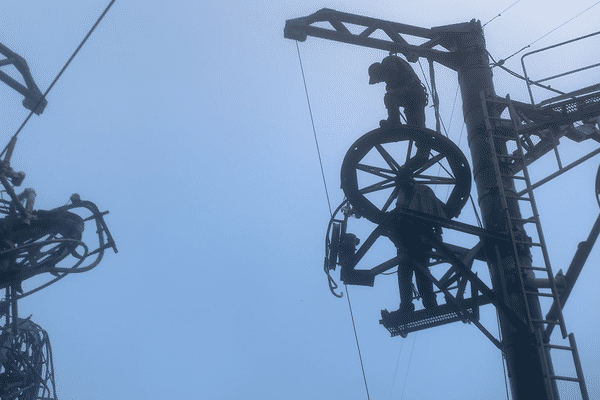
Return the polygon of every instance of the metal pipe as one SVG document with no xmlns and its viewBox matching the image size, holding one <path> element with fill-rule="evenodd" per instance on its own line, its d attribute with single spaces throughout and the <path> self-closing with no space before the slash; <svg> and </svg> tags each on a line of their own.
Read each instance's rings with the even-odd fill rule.
<svg viewBox="0 0 600 400">
<path fill-rule="evenodd" d="M 560 294 L 559 299 L 560 304 L 553 303 L 547 315 L 546 319 L 556 320 L 558 315 L 558 307 L 564 308 L 564 307 L 588 257 L 591 252 L 596 241 L 600 233 L 600 214 L 594 224 L 586 241 L 580 242 L 572 261 L 565 275 L 565 281 L 566 283 L 564 291 Z M 554 325 L 550 324 L 547 329 L 548 338 L 552 332 Z"/>
<path fill-rule="evenodd" d="M 524 54 L 521 58 L 521 63 L 523 71 L 531 101 L 531 105 L 535 105 L 535 103 L 531 89 L 531 84 L 534 84 L 543 88 L 557 92 L 557 91 L 549 87 L 544 86 L 539 84 L 540 81 L 531 81 L 527 75 L 524 61 L 525 57 L 554 48 L 567 44 L 594 36 L 600 34 L 600 31 L 594 33 L 553 45 Z M 548 78 L 542 80 L 542 81 L 547 80 L 552 78 Z M 559 92 L 563 94 L 565 93 Z"/>
<path fill-rule="evenodd" d="M 579 72 L 596 67 L 600 66 L 600 63 L 599 63 L 591 65 L 559 74 L 545 78 L 535 81 L 531 82 L 535 84 L 536 84 L 550 80 L 569 75 L 574 73 Z"/>
<path fill-rule="evenodd" d="M 573 332 L 568 335 L 570 345 L 573 350 L 572 352 L 577 375 L 579 380 L 579 384 L 582 395 L 583 400 L 589 400 L 589 397 L 586 386 L 583 372 L 582 370 L 576 343 Z"/>
<path fill-rule="evenodd" d="M 595 150 L 577 160 L 556 172 L 539 181 L 532 185 L 532 190 L 537 188 L 571 169 L 580 164 L 586 161 L 596 155 L 600 153 L 600 148 Z M 521 196 L 527 192 L 527 188 L 517 193 L 518 196 Z"/>
</svg>

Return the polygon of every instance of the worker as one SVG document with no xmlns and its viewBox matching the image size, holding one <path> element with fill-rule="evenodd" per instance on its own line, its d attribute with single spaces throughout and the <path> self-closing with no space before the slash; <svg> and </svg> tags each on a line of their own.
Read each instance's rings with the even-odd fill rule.
<svg viewBox="0 0 600 400">
<path fill-rule="evenodd" d="M 438 224 L 420 220 L 409 220 L 405 217 L 400 216 L 393 224 L 387 234 L 397 248 L 397 252 L 399 265 L 397 273 L 400 296 L 400 313 L 412 313 L 415 308 L 413 301 L 413 290 L 412 277 L 414 273 L 419 294 L 425 308 L 432 308 L 437 306 L 437 300 L 433 288 L 433 283 L 421 269 L 429 265 L 430 254 L 433 249 L 424 237 L 433 233 L 441 240 L 442 227 Z M 447 218 L 443 204 L 435 195 L 432 189 L 425 185 L 416 182 L 412 179 L 408 179 L 400 184 L 396 207 L 402 207 L 439 217 Z"/>
<path fill-rule="evenodd" d="M 391 55 L 383 59 L 381 63 L 377 62 L 373 64 L 369 67 L 369 84 L 376 84 L 382 82 L 386 82 L 386 93 L 384 99 L 384 103 L 388 113 L 388 119 L 380 122 L 382 128 L 400 124 L 400 114 L 399 107 L 403 107 L 406 116 L 407 124 L 421 127 L 425 127 L 425 108 L 428 102 L 428 98 L 426 90 L 408 62 L 395 55 Z"/>
</svg>

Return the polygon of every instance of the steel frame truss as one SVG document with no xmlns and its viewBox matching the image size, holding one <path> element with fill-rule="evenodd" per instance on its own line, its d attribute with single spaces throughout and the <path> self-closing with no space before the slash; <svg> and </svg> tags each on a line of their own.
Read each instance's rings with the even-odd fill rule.
<svg viewBox="0 0 600 400">
<path fill-rule="evenodd" d="M 308 35 L 387 51 L 391 53 L 403 53 L 409 62 L 416 62 L 420 56 L 432 60 L 454 70 L 458 68 L 458 64 L 453 43 L 453 34 L 459 32 L 470 32 L 472 23 L 466 23 L 437 27 L 429 29 L 346 13 L 324 8 L 309 16 L 287 20 L 284 30 L 284 37 L 292 40 L 305 41 Z M 418 45 L 410 44 L 402 35 L 417 37 L 426 40 Z M 361 27 L 362 31 L 356 35 L 349 29 L 349 25 Z M 377 31 L 383 32 L 388 39 L 382 39 L 372 36 Z M 328 22 L 333 29 L 314 25 L 323 22 Z"/>
<path fill-rule="evenodd" d="M 523 154 L 519 154 L 516 148 L 510 156 L 511 160 L 510 165 L 512 172 L 517 173 L 523 169 L 523 165 L 528 166 L 532 164 L 550 151 L 554 151 L 558 167 L 558 171 L 532 185 L 534 189 L 600 153 L 600 147 L 594 150 L 567 166 L 563 166 L 557 147 L 561 138 L 566 137 L 571 140 L 578 142 L 590 139 L 600 144 L 600 131 L 586 135 L 576 130 L 573 124 L 600 116 L 600 86 L 596 91 L 580 97 L 564 99 L 560 102 L 550 104 L 540 108 L 521 102 L 511 100 L 518 129 L 516 132 L 512 119 L 497 118 L 495 128 L 499 134 L 503 134 L 513 141 L 516 134 L 523 150 Z M 487 100 L 499 115 L 508 109 L 508 101 L 504 98 L 495 96 Z"/>
<path fill-rule="evenodd" d="M 408 319 L 397 312 L 382 311 L 380 323 L 386 327 L 392 336 L 401 335 L 411 332 L 457 321 L 475 324 L 493 344 L 502 350 L 502 345 L 479 321 L 479 306 L 491 303 L 517 327 L 527 329 L 525 321 L 520 317 L 471 270 L 474 259 L 488 261 L 484 247 L 503 242 L 508 244 L 510 239 L 507 235 L 463 223 L 434 216 L 405 208 L 399 207 L 387 214 L 385 221 L 378 225 L 369 236 L 355 252 L 343 243 L 346 230 L 347 217 L 343 220 L 331 220 L 329 232 L 333 224 L 338 223 L 342 225 L 338 234 L 340 238 L 340 251 L 350 251 L 350 254 L 340 255 L 341 279 L 345 284 L 367 286 L 373 286 L 376 276 L 398 266 L 398 257 L 394 257 L 370 269 L 356 269 L 357 265 L 379 237 L 384 236 L 391 223 L 401 217 L 417 223 L 426 222 L 440 224 L 442 227 L 478 236 L 481 240 L 471 249 L 444 243 L 433 234 L 427 236 L 426 240 L 434 250 L 430 257 L 438 262 L 450 263 L 450 267 L 439 281 L 430 272 L 428 266 L 420 269 L 445 296 L 447 303 L 431 310 L 418 310 Z M 334 268 L 337 254 L 329 254 L 326 258 L 326 272 Z M 465 298 L 465 290 L 468 282 L 471 286 L 471 298 Z M 449 291 L 457 288 L 455 296 Z"/>
</svg>

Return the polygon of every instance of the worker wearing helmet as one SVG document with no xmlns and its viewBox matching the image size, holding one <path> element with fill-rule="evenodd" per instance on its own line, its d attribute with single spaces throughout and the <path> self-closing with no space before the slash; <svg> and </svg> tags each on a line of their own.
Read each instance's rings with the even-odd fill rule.
<svg viewBox="0 0 600 400">
<path fill-rule="evenodd" d="M 410 221 L 401 216 L 391 227 L 387 234 L 397 248 L 398 262 L 398 281 L 400 296 L 400 312 L 406 314 L 414 311 L 412 278 L 414 274 L 419 294 L 425 308 L 433 308 L 437 306 L 437 300 L 433 288 L 433 283 L 422 270 L 429 266 L 430 254 L 433 248 L 424 237 L 433 233 L 441 240 L 442 227 L 438 224 L 422 221 Z M 435 195 L 432 189 L 425 185 L 410 179 L 399 185 L 397 202 L 396 206 L 417 211 L 438 217 L 446 218 L 443 204 Z"/>
<path fill-rule="evenodd" d="M 388 112 L 388 119 L 380 122 L 380 127 L 385 127 L 400 124 L 400 114 L 399 107 L 403 107 L 408 124 L 425 127 L 425 108 L 428 102 L 427 93 L 421 82 L 409 64 L 398 56 L 392 55 L 383 59 L 381 63 L 377 62 L 373 64 L 369 67 L 369 84 L 374 84 L 382 82 L 386 83 L 386 93 L 384 99 L 384 103 Z"/>
</svg>

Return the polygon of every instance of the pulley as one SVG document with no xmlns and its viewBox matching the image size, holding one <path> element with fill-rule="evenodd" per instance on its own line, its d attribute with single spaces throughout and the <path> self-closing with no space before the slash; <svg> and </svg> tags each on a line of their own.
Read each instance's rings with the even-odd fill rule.
<svg viewBox="0 0 600 400">
<path fill-rule="evenodd" d="M 397 125 L 390 128 L 374 130 L 362 136 L 351 146 L 344 159 L 341 171 L 341 186 L 348 200 L 357 213 L 375 223 L 380 224 L 394 207 L 401 185 L 409 180 L 429 186 L 433 189 L 440 187 L 436 194 L 442 202 L 447 217 L 452 218 L 459 215 L 469 196 L 471 187 L 471 173 L 467 159 L 458 147 L 449 139 L 430 129 L 407 125 Z"/>
</svg>

